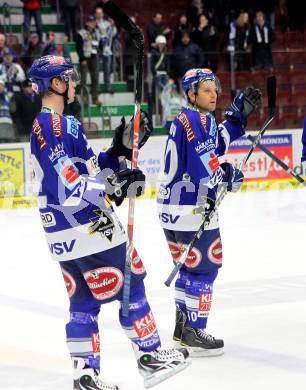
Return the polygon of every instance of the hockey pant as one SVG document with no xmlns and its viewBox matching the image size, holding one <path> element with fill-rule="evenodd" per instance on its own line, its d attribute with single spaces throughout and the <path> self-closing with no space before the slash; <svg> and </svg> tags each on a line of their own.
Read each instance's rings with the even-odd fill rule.
<svg viewBox="0 0 306 390">
<path fill-rule="evenodd" d="M 72 270 L 70 261 L 69 274 L 70 282 L 75 284 L 71 289 L 81 289 L 82 293 L 82 298 L 77 301 L 70 300 L 70 320 L 66 326 L 66 330 L 67 342 L 71 357 L 82 357 L 89 366 L 98 370 L 100 369 L 100 337 L 98 323 L 98 317 L 102 303 L 94 297 L 85 280 L 77 269 Z M 123 317 L 121 306 L 119 312 L 119 320 L 123 329 L 136 348 L 145 351 L 149 352 L 154 350 L 160 346 L 160 340 L 153 315 L 146 297 L 145 289 L 143 281 L 141 281 L 131 289 L 128 317 Z M 66 276 L 65 280 L 67 286 L 67 276 L 68 272 L 65 266 L 65 262 L 61 262 L 62 272 Z"/>
</svg>

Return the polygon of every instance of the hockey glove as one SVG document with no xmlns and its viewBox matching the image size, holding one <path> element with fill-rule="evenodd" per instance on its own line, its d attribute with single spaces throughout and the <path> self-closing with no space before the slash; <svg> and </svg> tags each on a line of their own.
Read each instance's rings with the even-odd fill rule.
<svg viewBox="0 0 306 390">
<path fill-rule="evenodd" d="M 124 156 L 131 161 L 132 157 L 133 133 L 134 118 L 133 117 L 127 126 L 125 120 L 126 118 L 122 117 L 120 125 L 116 128 L 115 133 L 111 146 L 108 148 L 107 153 L 112 154 L 118 156 Z M 146 112 L 141 110 L 141 117 L 138 148 L 140 149 L 146 142 L 153 132 L 153 127 L 151 119 Z"/>
<path fill-rule="evenodd" d="M 107 177 L 106 192 L 110 200 L 115 202 L 116 206 L 120 206 L 126 197 L 138 197 L 144 193 L 145 183 L 145 176 L 140 169 L 126 169 L 115 173 Z"/>
<path fill-rule="evenodd" d="M 220 166 L 224 172 L 224 174 L 222 182 L 226 185 L 227 189 L 227 191 L 232 192 L 236 192 L 240 189 L 244 179 L 244 177 L 243 172 L 236 168 L 231 164 L 226 162 L 221 164 L 220 165 Z"/>
<path fill-rule="evenodd" d="M 226 110 L 225 115 L 226 119 L 235 122 L 240 122 L 243 128 L 245 128 L 247 124 L 247 120 L 249 115 L 261 104 L 262 96 L 260 90 L 252 87 L 247 87 L 245 90 L 236 95 L 233 101 L 228 109 Z"/>
</svg>

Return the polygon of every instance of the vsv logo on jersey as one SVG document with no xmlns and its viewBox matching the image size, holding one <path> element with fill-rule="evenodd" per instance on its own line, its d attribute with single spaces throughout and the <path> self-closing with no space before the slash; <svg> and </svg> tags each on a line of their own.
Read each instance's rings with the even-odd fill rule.
<svg viewBox="0 0 306 390">
<path fill-rule="evenodd" d="M 145 338 L 153 334 L 156 330 L 156 325 L 152 311 L 149 312 L 149 313 L 140 319 L 135 321 L 133 321 L 133 326 L 139 338 Z"/>
<path fill-rule="evenodd" d="M 175 216 L 171 214 L 165 213 L 159 213 L 159 218 L 162 222 L 167 223 L 175 224 L 178 220 L 180 217 L 179 215 Z"/>
<path fill-rule="evenodd" d="M 79 174 L 77 169 L 68 156 L 66 156 L 59 159 L 56 165 L 54 165 L 55 170 L 57 171 L 62 182 L 65 186 L 66 187 L 71 190 L 79 183 L 81 179 L 81 175 Z"/>
<path fill-rule="evenodd" d="M 71 253 L 75 245 L 76 241 L 75 239 L 69 242 L 57 242 L 49 244 L 49 247 L 50 251 L 52 254 L 61 255 L 65 253 Z"/>
</svg>

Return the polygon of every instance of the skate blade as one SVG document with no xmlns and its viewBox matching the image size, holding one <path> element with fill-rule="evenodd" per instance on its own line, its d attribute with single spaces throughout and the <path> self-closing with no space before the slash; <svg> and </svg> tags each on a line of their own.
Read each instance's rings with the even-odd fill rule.
<svg viewBox="0 0 306 390">
<path fill-rule="evenodd" d="M 161 371 L 157 373 L 152 375 L 144 376 L 144 387 L 146 388 L 150 388 L 166 380 L 182 371 L 188 367 L 191 363 L 191 359 L 187 358 L 186 360 L 176 367 L 175 368 L 171 368 L 166 371 Z"/>
<path fill-rule="evenodd" d="M 206 349 L 195 347 L 189 347 L 188 345 L 181 343 L 181 346 L 187 348 L 190 357 L 195 358 L 206 357 L 210 357 L 219 356 L 224 354 L 224 352 L 223 348 L 213 349 Z"/>
</svg>

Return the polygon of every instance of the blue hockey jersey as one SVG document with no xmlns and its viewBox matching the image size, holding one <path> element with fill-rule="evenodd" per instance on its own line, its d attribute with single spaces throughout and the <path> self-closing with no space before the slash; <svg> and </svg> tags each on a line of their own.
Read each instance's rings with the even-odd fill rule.
<svg viewBox="0 0 306 390">
<path fill-rule="evenodd" d="M 303 130 L 302 137 L 302 146 L 303 144 L 302 151 L 301 161 L 302 163 L 306 162 L 306 115 L 304 118 Z"/>
<path fill-rule="evenodd" d="M 164 159 L 164 171 L 159 188 L 158 199 L 159 216 L 162 227 L 170 230 L 187 231 L 196 231 L 202 222 L 202 215 L 194 213 L 195 205 L 201 204 L 201 197 L 207 195 L 211 198 L 215 198 L 218 184 L 222 181 L 223 172 L 219 164 L 218 156 L 225 154 L 231 142 L 243 135 L 244 131 L 240 124 L 226 121 L 217 126 L 214 116 L 210 114 L 204 114 L 192 108 L 185 107 L 172 123 L 166 145 Z M 214 216 L 209 228 L 214 229 L 218 227 L 218 215 Z"/>
<path fill-rule="evenodd" d="M 30 140 L 31 152 L 35 178 L 40 184 L 39 195 L 39 206 L 41 218 L 52 257 L 56 260 L 63 261 L 75 259 L 110 249 L 125 242 L 126 238 L 125 232 L 112 207 L 104 198 L 105 183 L 105 177 L 119 169 L 118 158 L 101 151 L 97 158 L 87 141 L 81 125 L 74 117 L 59 115 L 54 112 L 40 112 L 34 121 Z"/>
</svg>

